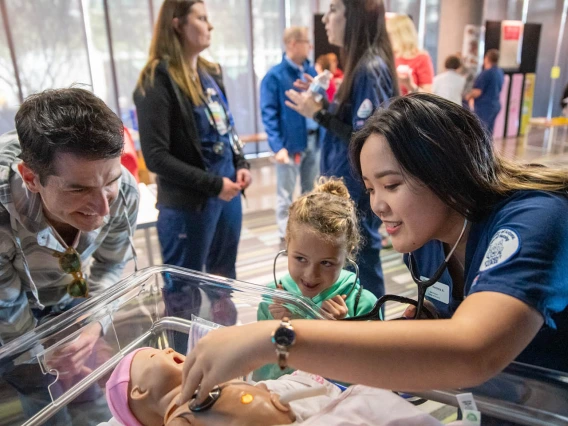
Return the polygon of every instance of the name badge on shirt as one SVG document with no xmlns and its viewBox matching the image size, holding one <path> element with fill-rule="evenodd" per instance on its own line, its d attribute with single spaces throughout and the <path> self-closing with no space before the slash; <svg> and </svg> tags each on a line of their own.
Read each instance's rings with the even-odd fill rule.
<svg viewBox="0 0 568 426">
<path fill-rule="evenodd" d="M 208 104 L 208 108 L 212 116 L 213 122 L 219 134 L 222 136 L 226 135 L 228 132 L 228 120 L 224 109 L 219 102 L 215 101 L 210 101 Z"/>
<path fill-rule="evenodd" d="M 449 285 L 437 282 L 427 289 L 425 295 L 430 298 L 436 300 L 445 304 L 449 304 L 450 300 L 450 289 Z M 420 277 L 424 280 L 426 280 L 429 278 L 424 277 Z"/>
</svg>

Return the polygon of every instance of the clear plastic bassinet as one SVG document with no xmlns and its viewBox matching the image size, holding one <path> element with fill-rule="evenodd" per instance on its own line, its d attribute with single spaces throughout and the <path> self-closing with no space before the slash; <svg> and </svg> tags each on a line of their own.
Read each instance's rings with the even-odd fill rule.
<svg viewBox="0 0 568 426">
<path fill-rule="evenodd" d="M 264 286 L 241 282 L 169 266 L 146 268 L 116 284 L 104 294 L 88 300 L 0 348 L 0 425 L 97 425 L 112 418 L 104 394 L 104 386 L 111 372 L 123 356 L 138 347 L 172 348 L 185 354 L 192 315 L 222 325 L 246 324 L 257 321 L 257 311 L 261 303 L 283 303 L 295 318 L 325 319 L 308 299 L 269 289 Z M 502 373 L 482 386 L 472 390 L 481 413 L 528 425 L 545 425 L 568 424 L 568 375 L 558 372 L 514 363 Z M 90 355 L 71 353 L 62 358 L 61 351 L 72 346 L 82 334 L 103 328 L 103 334 L 96 342 Z M 456 406 L 455 396 L 460 390 L 423 392 L 418 396 Z M 74 356 L 85 357 L 82 370 L 69 373 L 68 366 Z"/>
</svg>

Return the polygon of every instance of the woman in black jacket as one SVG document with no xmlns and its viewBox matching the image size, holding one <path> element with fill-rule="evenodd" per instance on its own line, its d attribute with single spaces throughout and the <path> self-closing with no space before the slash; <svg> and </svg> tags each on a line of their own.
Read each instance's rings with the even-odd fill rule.
<svg viewBox="0 0 568 426">
<path fill-rule="evenodd" d="M 220 68 L 200 57 L 200 53 L 209 46 L 212 26 L 208 21 L 205 5 L 199 0 L 166 0 L 162 6 L 152 41 L 149 60 L 141 73 L 134 95 L 138 116 L 142 151 L 148 169 L 158 175 L 158 208 L 160 212 L 157 227 L 164 263 L 234 278 L 237 249 L 240 236 L 242 217 L 240 194 L 251 182 L 249 166 L 235 140 L 232 119 L 225 96 L 215 80 L 220 74 Z"/>
</svg>

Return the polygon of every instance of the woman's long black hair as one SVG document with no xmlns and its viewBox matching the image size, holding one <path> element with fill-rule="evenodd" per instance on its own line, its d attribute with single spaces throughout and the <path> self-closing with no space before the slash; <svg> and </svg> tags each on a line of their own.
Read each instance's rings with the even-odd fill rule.
<svg viewBox="0 0 568 426">
<path fill-rule="evenodd" d="M 352 166 L 361 178 L 360 154 L 364 144 L 371 135 L 379 135 L 385 138 L 396 159 L 404 171 L 429 187 L 444 203 L 471 220 L 476 221 L 492 210 L 496 203 L 515 190 L 541 190 L 563 192 L 568 191 L 568 171 L 543 167 L 539 165 L 524 165 L 502 158 L 493 151 L 491 139 L 475 115 L 459 105 L 432 94 L 418 93 L 392 99 L 387 107 L 378 109 L 366 122 L 363 128 L 353 136 L 350 146 L 350 158 Z"/>
<path fill-rule="evenodd" d="M 398 96 L 399 90 L 394 61 L 394 56 L 386 28 L 385 17 L 385 9 L 383 0 L 342 0 L 344 4 L 346 21 L 344 38 L 340 56 L 344 67 L 344 79 L 335 98 L 341 103 L 345 102 L 351 95 L 355 71 L 360 61 L 364 56 L 369 54 L 379 56 L 386 64 L 390 72 L 393 86 L 393 93 Z"/>
</svg>

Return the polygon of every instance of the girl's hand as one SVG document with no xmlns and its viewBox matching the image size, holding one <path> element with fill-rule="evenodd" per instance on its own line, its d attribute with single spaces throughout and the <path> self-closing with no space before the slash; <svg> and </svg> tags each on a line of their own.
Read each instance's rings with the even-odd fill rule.
<svg viewBox="0 0 568 426">
<path fill-rule="evenodd" d="M 277 298 L 273 298 L 274 303 L 268 306 L 269 311 L 274 319 L 278 319 L 280 320 L 285 317 L 291 318 L 291 312 L 282 304 L 286 303 L 281 299 Z M 284 291 L 282 284 L 279 282 L 276 286 L 276 290 Z"/>
<path fill-rule="evenodd" d="M 196 390 L 198 391 L 195 403 L 200 404 L 207 398 L 208 394 L 214 386 L 235 378 L 247 375 L 250 372 L 264 365 L 275 361 L 274 346 L 271 340 L 271 334 L 279 325 L 279 321 L 262 321 L 244 326 L 234 326 L 213 330 L 201 339 L 193 350 L 187 355 L 183 367 L 181 394 L 177 402 L 178 406 L 191 400 Z"/>
<path fill-rule="evenodd" d="M 346 317 L 348 313 L 348 308 L 345 302 L 347 295 L 337 295 L 332 298 L 324 301 L 322 304 L 321 309 L 325 312 L 333 316 L 336 320 L 342 319 Z"/>
<path fill-rule="evenodd" d="M 287 308 L 280 304 L 272 304 L 268 306 L 268 309 L 273 318 L 276 319 L 280 320 L 285 317 L 291 318 L 292 314 Z"/>
<path fill-rule="evenodd" d="M 416 314 L 416 307 L 413 305 L 409 305 L 404 312 L 402 316 L 407 319 L 413 319 Z M 433 313 L 436 318 L 438 317 L 437 309 L 436 309 L 434 304 L 428 300 L 424 300 L 424 302 L 423 307 Z M 424 312 L 423 310 L 419 319 L 429 319 Z"/>
<path fill-rule="evenodd" d="M 313 78 L 311 75 L 304 73 L 304 76 L 305 80 L 302 80 L 298 79 L 294 82 L 293 86 L 297 89 L 301 91 L 307 91 L 310 85 L 313 80 Z"/>
<path fill-rule="evenodd" d="M 285 101 L 285 105 L 307 118 L 313 118 L 315 114 L 323 108 L 323 103 L 315 101 L 311 93 L 305 92 L 298 92 L 295 90 L 290 89 L 285 92 L 286 96 L 290 99 Z"/>
</svg>

